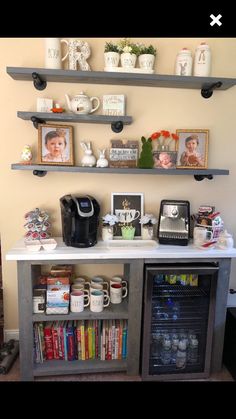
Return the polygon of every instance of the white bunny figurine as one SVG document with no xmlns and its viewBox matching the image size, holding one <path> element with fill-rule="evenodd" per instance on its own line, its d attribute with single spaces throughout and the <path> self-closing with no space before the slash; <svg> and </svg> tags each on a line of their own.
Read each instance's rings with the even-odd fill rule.
<svg viewBox="0 0 236 419">
<path fill-rule="evenodd" d="M 96 159 L 92 152 L 91 147 L 91 146 L 90 142 L 80 142 L 81 146 L 85 153 L 83 157 L 81 162 L 82 164 L 82 166 L 92 167 L 96 165 Z"/>
<path fill-rule="evenodd" d="M 106 149 L 100 150 L 99 148 L 99 159 L 97 161 L 96 167 L 100 167 L 103 168 L 108 167 L 109 164 L 107 158 L 106 160 L 105 153 Z"/>
</svg>

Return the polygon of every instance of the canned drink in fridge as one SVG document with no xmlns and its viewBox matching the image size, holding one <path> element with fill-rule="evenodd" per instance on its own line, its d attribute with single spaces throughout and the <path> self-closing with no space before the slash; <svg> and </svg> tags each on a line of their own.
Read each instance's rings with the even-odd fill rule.
<svg viewBox="0 0 236 419">
<path fill-rule="evenodd" d="M 190 274 L 189 276 L 190 286 L 198 286 L 198 275 L 196 274 Z"/>
</svg>

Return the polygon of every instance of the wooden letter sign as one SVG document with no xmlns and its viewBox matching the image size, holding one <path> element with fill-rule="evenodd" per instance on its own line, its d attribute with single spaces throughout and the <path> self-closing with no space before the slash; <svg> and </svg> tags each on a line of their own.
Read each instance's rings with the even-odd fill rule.
<svg viewBox="0 0 236 419">
<path fill-rule="evenodd" d="M 139 142 L 135 140 L 127 140 L 124 144 L 122 140 L 111 140 L 111 145 L 109 159 L 109 167 L 132 168 L 137 167 L 138 153 L 138 146 Z"/>
</svg>

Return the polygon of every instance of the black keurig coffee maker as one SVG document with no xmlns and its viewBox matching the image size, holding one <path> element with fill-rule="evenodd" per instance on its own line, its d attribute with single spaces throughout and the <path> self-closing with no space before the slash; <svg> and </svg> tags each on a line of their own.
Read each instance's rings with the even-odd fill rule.
<svg viewBox="0 0 236 419">
<path fill-rule="evenodd" d="M 63 241 L 68 246 L 77 247 L 81 248 L 94 246 L 97 242 L 97 235 L 99 220 L 100 207 L 97 201 L 92 197 L 88 195 L 83 196 L 77 195 L 66 195 L 61 198 L 60 199 Z"/>
</svg>

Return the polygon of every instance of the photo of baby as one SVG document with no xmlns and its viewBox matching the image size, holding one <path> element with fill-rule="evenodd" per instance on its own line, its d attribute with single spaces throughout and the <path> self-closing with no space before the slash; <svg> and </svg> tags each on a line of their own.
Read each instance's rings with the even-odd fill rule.
<svg viewBox="0 0 236 419">
<path fill-rule="evenodd" d="M 171 151 L 154 151 L 153 153 L 154 167 L 153 165 L 154 168 L 167 169 L 172 169 L 176 168 L 177 152 Z"/>
<path fill-rule="evenodd" d="M 208 138 L 209 130 L 176 130 L 179 137 L 177 167 L 182 168 L 190 169 L 194 168 L 205 169 L 207 168 L 208 144 Z"/>
<path fill-rule="evenodd" d="M 73 156 L 72 133 L 72 127 L 70 126 L 63 125 L 39 124 L 39 155 L 38 157 L 39 163 L 63 165 L 73 165 Z"/>
</svg>

